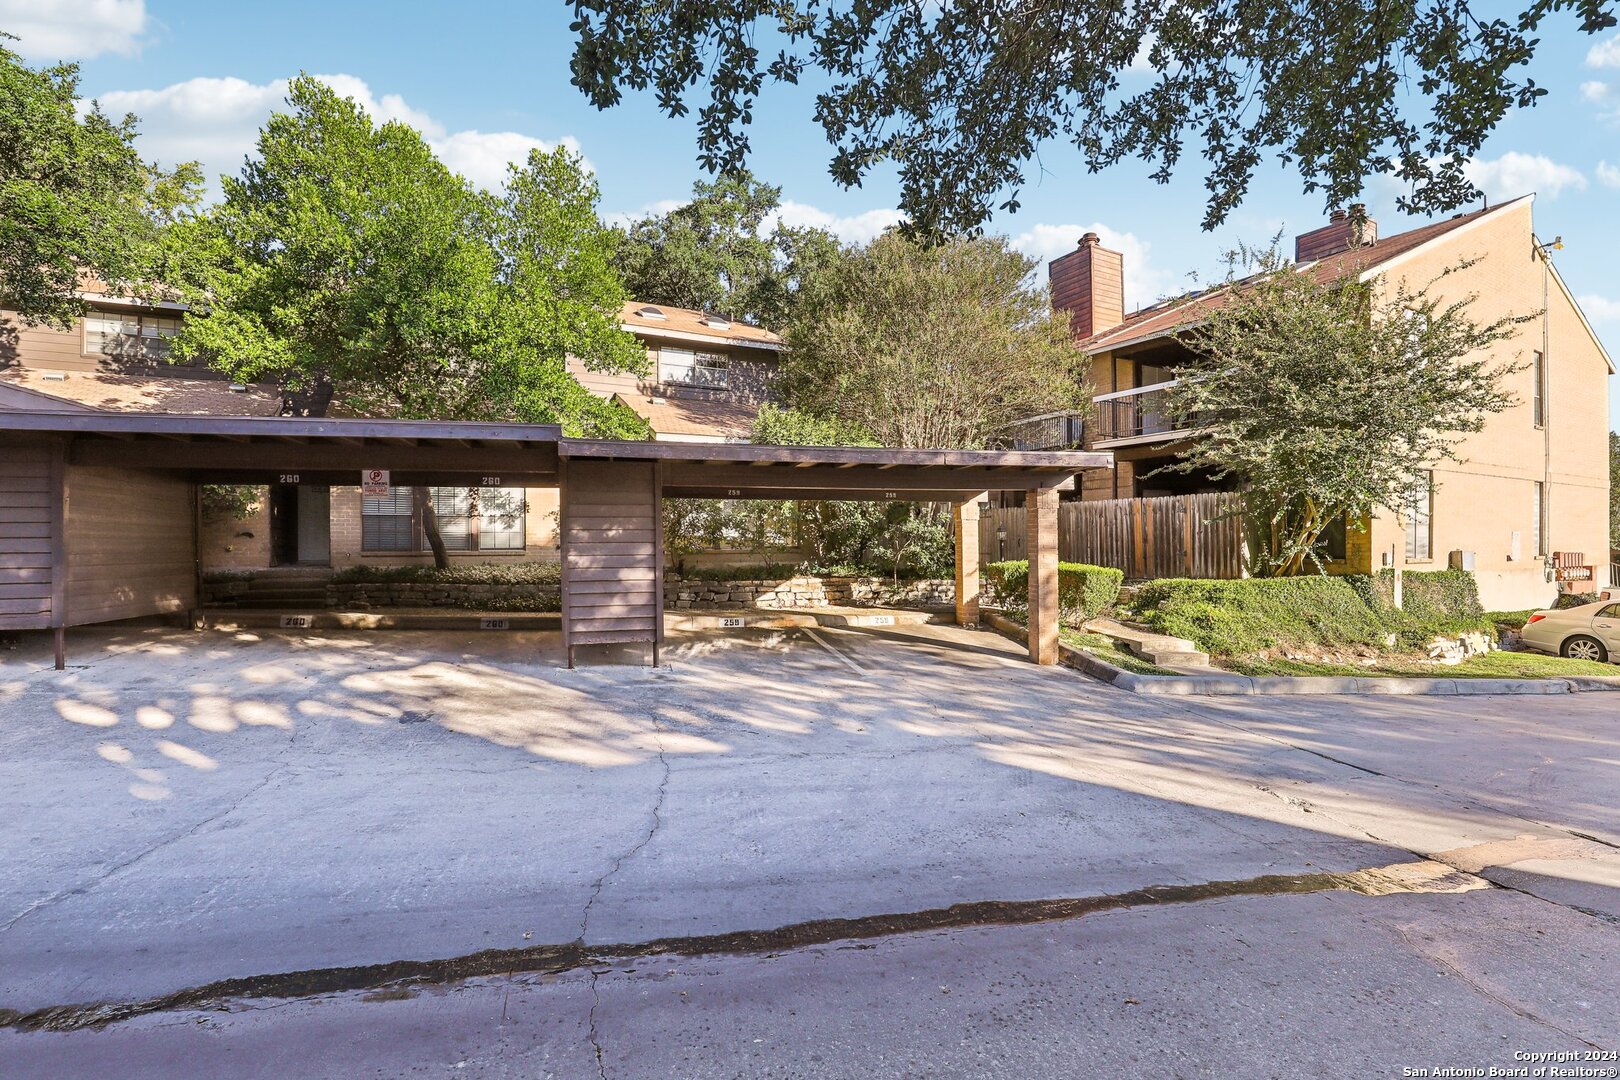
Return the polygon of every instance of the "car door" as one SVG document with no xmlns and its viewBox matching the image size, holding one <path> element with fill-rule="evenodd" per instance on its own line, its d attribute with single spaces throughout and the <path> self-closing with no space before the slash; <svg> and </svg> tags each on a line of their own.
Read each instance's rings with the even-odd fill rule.
<svg viewBox="0 0 1620 1080">
<path fill-rule="evenodd" d="M 1593 618 L 1592 626 L 1595 634 L 1602 639 L 1609 653 L 1611 660 L 1620 659 L 1620 603 L 1612 603 L 1600 609 Z"/>
</svg>

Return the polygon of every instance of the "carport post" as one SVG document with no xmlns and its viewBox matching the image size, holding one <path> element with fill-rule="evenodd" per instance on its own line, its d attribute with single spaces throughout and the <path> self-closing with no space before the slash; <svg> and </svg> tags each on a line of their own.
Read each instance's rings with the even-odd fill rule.
<svg viewBox="0 0 1620 1080">
<path fill-rule="evenodd" d="M 955 614 L 957 625 L 975 628 L 979 625 L 981 588 L 979 562 L 980 558 L 980 501 L 989 499 L 986 491 L 954 505 L 953 528 L 955 548 Z"/>
<path fill-rule="evenodd" d="M 1059 637 L 1058 538 L 1058 516 L 1059 494 L 1056 489 L 1043 488 L 1025 492 L 1027 519 L 1027 545 L 1029 560 L 1028 587 L 1028 645 L 1031 661 L 1048 666 L 1057 662 Z"/>
</svg>

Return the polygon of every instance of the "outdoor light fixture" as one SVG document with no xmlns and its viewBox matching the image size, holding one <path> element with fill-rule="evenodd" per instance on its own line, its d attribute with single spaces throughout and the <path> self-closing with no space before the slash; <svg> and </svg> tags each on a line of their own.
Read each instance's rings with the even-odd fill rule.
<svg viewBox="0 0 1620 1080">
<path fill-rule="evenodd" d="M 988 514 L 992 508 L 992 503 L 988 500 L 982 500 L 977 503 L 977 507 L 980 515 L 984 516 Z"/>
</svg>

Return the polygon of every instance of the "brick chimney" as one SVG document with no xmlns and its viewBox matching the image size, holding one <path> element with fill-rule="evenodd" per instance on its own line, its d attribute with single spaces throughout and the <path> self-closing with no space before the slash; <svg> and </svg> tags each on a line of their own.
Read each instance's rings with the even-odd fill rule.
<svg viewBox="0 0 1620 1080">
<path fill-rule="evenodd" d="M 1300 263 L 1311 262 L 1341 254 L 1356 247 L 1369 245 L 1377 241 L 1377 223 L 1366 216 L 1364 204 L 1353 204 L 1350 214 L 1342 209 L 1332 210 L 1328 225 L 1297 236 L 1295 262 Z M 1353 218 L 1361 218 L 1359 236 Z"/>
<path fill-rule="evenodd" d="M 1119 325 L 1124 319 L 1123 254 L 1102 247 L 1097 233 L 1087 232 L 1081 239 L 1076 250 L 1049 262 L 1051 297 L 1054 308 L 1069 313 L 1074 334 L 1077 339 L 1085 339 Z"/>
</svg>

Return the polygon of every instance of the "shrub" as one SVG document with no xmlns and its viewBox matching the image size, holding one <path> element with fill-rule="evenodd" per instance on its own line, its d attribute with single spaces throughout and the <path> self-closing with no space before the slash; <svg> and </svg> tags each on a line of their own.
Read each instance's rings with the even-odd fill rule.
<svg viewBox="0 0 1620 1080">
<path fill-rule="evenodd" d="M 1306 577 L 1229 580 L 1161 579 L 1140 587 L 1135 598 L 1145 623 L 1158 632 L 1191 640 L 1210 653 L 1225 656 L 1240 656 L 1277 646 L 1315 644 L 1333 646 L 1382 645 L 1391 631 L 1383 612 L 1366 601 L 1362 588 L 1343 577 Z"/>
<path fill-rule="evenodd" d="M 429 565 L 378 566 L 362 565 L 338 569 L 330 580 L 335 584 L 369 583 L 471 584 L 540 587 L 560 587 L 560 563 L 545 561 L 525 561 L 508 564 L 479 564 L 457 565 L 442 569 Z"/>
<path fill-rule="evenodd" d="M 1084 621 L 1112 608 L 1118 597 L 1123 580 L 1123 572 L 1119 569 L 1079 563 L 1060 563 L 1058 567 L 1060 613 L 1065 620 Z M 981 571 L 984 581 L 1001 602 L 1021 608 L 1027 595 L 1029 568 L 1028 560 L 1009 560 L 985 565 Z"/>
<path fill-rule="evenodd" d="M 1403 573 L 1403 610 L 1392 605 L 1393 574 L 1387 571 L 1375 577 L 1360 575 L 1208 581 L 1172 579 L 1151 582 L 1138 590 L 1137 603 L 1148 626 L 1160 632 L 1193 640 L 1209 652 L 1224 656 L 1241 656 L 1279 646 L 1384 646 L 1391 640 L 1409 647 L 1422 646 L 1437 635 L 1489 629 L 1472 575 L 1462 571 Z"/>
<path fill-rule="evenodd" d="M 1439 635 L 1490 629 L 1478 596 L 1476 580 L 1471 573 L 1459 570 L 1424 572 L 1405 571 L 1402 575 L 1402 608 L 1398 611 L 1393 608 L 1393 570 L 1383 570 L 1370 580 L 1377 605 L 1385 611 L 1401 644 L 1420 646 Z"/>
</svg>

